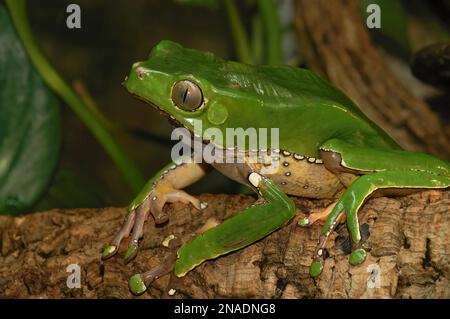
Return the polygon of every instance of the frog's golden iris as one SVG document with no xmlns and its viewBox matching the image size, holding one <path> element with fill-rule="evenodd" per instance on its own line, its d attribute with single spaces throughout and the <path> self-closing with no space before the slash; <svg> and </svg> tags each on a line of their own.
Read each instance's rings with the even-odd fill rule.
<svg viewBox="0 0 450 319">
<path fill-rule="evenodd" d="M 198 85 L 193 82 L 189 80 L 182 80 L 175 83 L 172 90 L 172 99 L 176 106 L 181 109 L 185 111 L 194 111 L 202 105 L 203 101 L 203 96 L 202 91 Z"/>
</svg>

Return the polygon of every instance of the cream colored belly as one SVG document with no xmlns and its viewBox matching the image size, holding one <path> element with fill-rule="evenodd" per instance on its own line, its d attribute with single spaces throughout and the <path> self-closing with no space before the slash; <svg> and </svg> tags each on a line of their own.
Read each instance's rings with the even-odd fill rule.
<svg viewBox="0 0 450 319">
<path fill-rule="evenodd" d="M 248 185 L 247 177 L 250 170 L 254 170 L 271 179 L 287 194 L 304 197 L 315 198 L 334 198 L 344 187 L 339 178 L 334 174 L 327 170 L 320 160 L 305 157 L 285 151 L 280 151 L 277 156 L 273 157 L 279 162 L 278 169 L 274 172 L 267 173 L 267 168 L 265 171 L 263 164 L 259 163 L 233 164 L 213 164 L 214 168 L 226 176 L 240 183 Z"/>
</svg>

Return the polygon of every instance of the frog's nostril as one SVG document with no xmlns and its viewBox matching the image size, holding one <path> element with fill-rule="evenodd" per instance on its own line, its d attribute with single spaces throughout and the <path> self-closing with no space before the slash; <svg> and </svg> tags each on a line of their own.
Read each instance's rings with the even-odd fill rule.
<svg viewBox="0 0 450 319">
<path fill-rule="evenodd" d="M 143 80 L 146 76 L 150 74 L 150 70 L 140 65 L 135 68 L 135 73 L 136 71 L 137 77 L 141 80 Z"/>
</svg>

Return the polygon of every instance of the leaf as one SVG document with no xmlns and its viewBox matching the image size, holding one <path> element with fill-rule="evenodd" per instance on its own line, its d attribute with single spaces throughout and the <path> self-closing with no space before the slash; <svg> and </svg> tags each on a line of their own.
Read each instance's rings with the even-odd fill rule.
<svg viewBox="0 0 450 319">
<path fill-rule="evenodd" d="M 372 32 L 373 30 L 375 39 L 379 43 L 392 53 L 404 58 L 408 58 L 410 51 L 410 47 L 408 29 L 408 23 L 407 14 L 403 4 L 402 0 L 360 0 L 360 7 L 363 19 L 363 23 L 366 23 L 367 17 L 372 13 L 367 11 L 367 7 L 371 4 L 377 4 L 380 8 L 380 14 L 381 28 L 368 29 Z"/>
<path fill-rule="evenodd" d="M 60 119 L 57 99 L 44 83 L 42 79 L 32 66 L 20 41 L 17 36 L 12 23 L 5 8 L 0 5 L 0 214 L 16 214 L 26 212 L 44 193 L 50 181 L 58 159 L 60 144 Z"/>
<path fill-rule="evenodd" d="M 212 9 L 214 9 L 218 8 L 220 1 L 221 0 L 176 0 L 174 1 L 180 4 L 205 7 Z"/>
</svg>

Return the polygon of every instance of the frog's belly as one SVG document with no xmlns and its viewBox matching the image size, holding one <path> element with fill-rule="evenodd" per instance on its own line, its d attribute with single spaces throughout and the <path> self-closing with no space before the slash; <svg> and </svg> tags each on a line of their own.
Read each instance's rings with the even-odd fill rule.
<svg viewBox="0 0 450 319">
<path fill-rule="evenodd" d="M 274 172 L 267 173 L 267 167 L 260 163 L 248 164 L 212 164 L 216 169 L 226 176 L 240 183 L 248 185 L 246 170 L 255 170 L 273 180 L 286 193 L 292 195 L 313 198 L 334 198 L 344 187 L 337 176 L 326 169 L 321 161 L 301 156 L 284 151 L 281 151 L 275 158 L 279 162 L 278 169 Z"/>
</svg>

